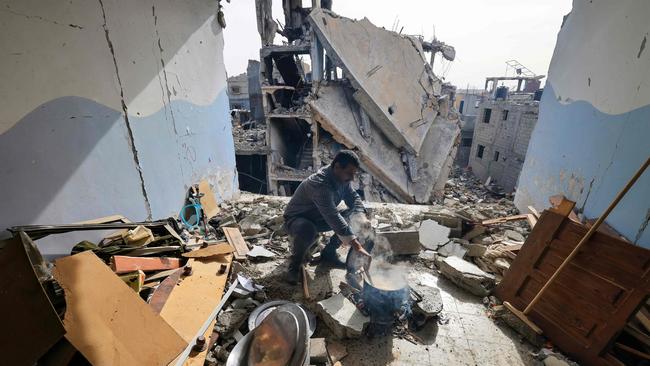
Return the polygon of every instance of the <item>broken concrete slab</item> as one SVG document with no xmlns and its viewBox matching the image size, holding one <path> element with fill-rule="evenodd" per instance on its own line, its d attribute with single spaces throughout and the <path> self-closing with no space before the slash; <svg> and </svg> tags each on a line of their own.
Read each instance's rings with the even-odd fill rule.
<svg viewBox="0 0 650 366">
<path fill-rule="evenodd" d="M 437 250 L 439 246 L 449 242 L 450 229 L 432 220 L 424 220 L 421 224 L 419 230 L 419 240 L 422 245 L 426 248 L 430 250 Z"/>
<path fill-rule="evenodd" d="M 420 253 L 422 246 L 419 239 L 419 232 L 416 230 L 406 230 L 404 231 L 390 231 L 377 233 L 377 237 L 386 239 L 392 251 L 392 255 L 412 255 Z"/>
<path fill-rule="evenodd" d="M 433 317 L 438 315 L 443 309 L 443 302 L 440 290 L 436 287 L 427 286 L 421 285 L 417 285 L 413 284 L 412 287 L 416 292 L 422 296 L 422 301 L 416 303 L 414 307 L 414 311 L 418 311 L 427 317 Z"/>
<path fill-rule="evenodd" d="M 467 252 L 467 249 L 463 245 L 456 242 L 451 241 L 437 248 L 437 252 L 441 255 L 446 257 L 455 256 L 461 258 L 463 258 Z"/>
<path fill-rule="evenodd" d="M 418 153 L 426 135 L 438 112 L 438 102 L 436 96 L 441 94 L 442 82 L 434 75 L 425 59 L 420 41 L 412 37 L 402 35 L 375 26 L 366 18 L 359 21 L 352 20 L 321 9 L 316 9 L 310 13 L 309 19 L 319 39 L 330 56 L 335 58 L 356 87 L 357 91 L 354 97 L 383 132 L 395 146 L 404 148 L 413 153 Z M 398 94 L 391 91 L 400 90 Z"/>
<path fill-rule="evenodd" d="M 327 299 L 318 302 L 319 315 L 323 321 L 338 338 L 356 338 L 361 337 L 365 328 L 369 322 L 369 318 L 365 316 L 358 310 L 354 304 L 343 295 L 339 293 Z"/>
<path fill-rule="evenodd" d="M 445 259 L 440 263 L 440 270 L 442 274 L 457 285 L 475 295 L 483 297 L 488 296 L 496 285 L 494 276 L 485 272 L 474 264 L 457 257 L 452 256 Z"/>
</svg>

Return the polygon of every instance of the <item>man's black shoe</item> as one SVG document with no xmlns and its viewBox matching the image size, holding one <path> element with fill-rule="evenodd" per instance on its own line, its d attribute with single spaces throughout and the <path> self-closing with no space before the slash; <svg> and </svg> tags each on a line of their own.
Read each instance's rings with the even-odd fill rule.
<svg viewBox="0 0 650 366">
<path fill-rule="evenodd" d="M 290 284 L 293 285 L 297 285 L 301 278 L 301 272 L 300 267 L 295 267 L 290 265 L 288 270 L 286 274 L 285 281 Z"/>
</svg>

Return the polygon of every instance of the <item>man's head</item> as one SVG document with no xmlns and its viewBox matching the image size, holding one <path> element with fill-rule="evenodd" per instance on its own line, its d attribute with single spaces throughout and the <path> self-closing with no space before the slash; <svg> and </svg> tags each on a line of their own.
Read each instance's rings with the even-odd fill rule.
<svg viewBox="0 0 650 366">
<path fill-rule="evenodd" d="M 340 183 L 347 183 L 353 180 L 354 177 L 359 168 L 359 164 L 360 165 L 358 156 L 352 151 L 348 150 L 340 150 L 336 155 L 331 163 L 332 171 L 336 179 Z"/>
</svg>

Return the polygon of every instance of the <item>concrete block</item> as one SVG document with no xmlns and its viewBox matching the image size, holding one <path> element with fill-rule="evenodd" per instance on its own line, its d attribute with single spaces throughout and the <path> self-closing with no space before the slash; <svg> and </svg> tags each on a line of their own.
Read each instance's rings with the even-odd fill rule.
<svg viewBox="0 0 650 366">
<path fill-rule="evenodd" d="M 324 364 L 328 362 L 328 354 L 326 342 L 325 338 L 310 338 L 310 364 Z"/>
<path fill-rule="evenodd" d="M 378 237 L 385 238 L 389 244 L 393 255 L 408 255 L 419 254 L 421 250 L 421 246 L 419 238 L 419 232 L 415 230 L 408 230 L 406 231 L 396 231 L 382 232 L 377 234 Z"/>
<path fill-rule="evenodd" d="M 451 241 L 438 248 L 438 254 L 446 257 L 455 256 L 461 258 L 463 258 L 467 252 L 467 249 L 462 245 L 458 243 Z"/>
<path fill-rule="evenodd" d="M 437 250 L 438 247 L 450 241 L 449 240 L 450 229 L 432 220 L 424 220 L 421 224 L 419 230 L 419 240 L 422 245 L 426 248 L 432 250 Z"/>
<path fill-rule="evenodd" d="M 339 294 L 318 302 L 318 313 L 325 324 L 329 327 L 333 334 L 339 338 L 357 338 L 361 337 L 365 328 L 369 322 L 369 318 L 363 315 L 356 307 L 353 303 L 349 301 L 346 297 L 339 293 Z"/>
<path fill-rule="evenodd" d="M 441 261 L 439 269 L 444 276 L 460 287 L 475 295 L 483 297 L 488 296 L 495 286 L 495 277 L 485 272 L 474 264 L 457 257 L 451 256 Z"/>
</svg>

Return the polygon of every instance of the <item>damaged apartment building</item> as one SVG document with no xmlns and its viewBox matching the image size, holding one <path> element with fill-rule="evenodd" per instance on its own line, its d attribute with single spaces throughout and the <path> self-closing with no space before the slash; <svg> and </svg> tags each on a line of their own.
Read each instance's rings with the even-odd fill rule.
<svg viewBox="0 0 650 366">
<path fill-rule="evenodd" d="M 486 93 L 485 100 L 478 105 L 478 111 L 474 118 L 472 139 L 468 165 L 476 176 L 487 184 L 504 193 L 510 193 L 515 190 L 525 158 L 530 138 L 538 118 L 539 103 L 542 93 L 540 86 L 540 81 L 544 76 L 534 74 L 514 60 L 508 63 L 519 73 L 515 76 L 487 77 L 485 87 Z M 501 83 L 516 81 L 516 87 L 512 90 Z"/>
<path fill-rule="evenodd" d="M 264 119 L 234 130 L 240 186 L 242 190 L 279 195 L 291 195 L 299 183 L 322 166 L 328 164 L 339 149 L 354 149 L 360 157 L 363 171 L 354 186 L 365 200 L 413 203 L 429 202 L 434 195 L 441 193 L 448 176 L 456 151 L 460 131 L 459 116 L 452 107 L 454 88 L 442 82 L 431 70 L 437 52 L 450 61 L 456 56 L 454 49 L 439 41 L 425 42 L 421 37 L 404 35 L 375 26 L 366 19 L 354 20 L 340 16 L 328 10 L 329 4 L 322 3 L 322 7 L 302 8 L 302 1 L 284 1 L 285 25 L 280 31 L 272 18 L 270 1 L 256 1 L 258 27 L 263 46 L 260 52 L 260 78 Z M 276 32 L 285 37 L 283 45 L 272 44 Z"/>
</svg>

